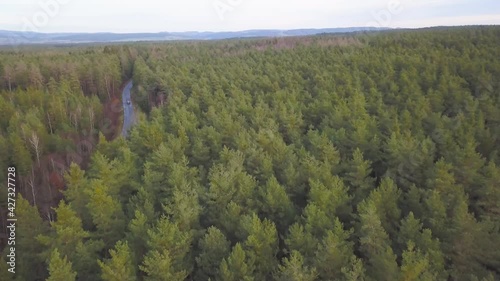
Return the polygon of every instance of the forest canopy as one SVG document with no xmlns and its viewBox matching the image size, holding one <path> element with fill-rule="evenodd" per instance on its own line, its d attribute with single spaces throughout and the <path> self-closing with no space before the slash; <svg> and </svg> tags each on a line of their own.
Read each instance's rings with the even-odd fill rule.
<svg viewBox="0 0 500 281">
<path fill-rule="evenodd" d="M 17 274 L 0 274 L 0 280 L 196 280 L 245 281 L 382 280 L 500 280 L 500 26 L 410 30 L 369 33 L 201 42 L 134 43 L 124 45 L 21 49 L 16 51 L 0 50 L 0 171 L 15 165 L 20 180 L 17 201 Z M 118 136 L 121 86 L 133 79 L 132 102 L 140 117 L 127 139 Z M 0 270 L 6 272 L 6 260 L 1 261 Z M 7 182 L 5 171 L 0 173 L 0 181 Z"/>
</svg>

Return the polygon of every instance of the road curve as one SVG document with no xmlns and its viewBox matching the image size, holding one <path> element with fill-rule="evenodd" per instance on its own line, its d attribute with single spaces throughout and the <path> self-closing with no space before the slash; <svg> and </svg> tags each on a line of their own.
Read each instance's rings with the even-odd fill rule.
<svg viewBox="0 0 500 281">
<path fill-rule="evenodd" d="M 126 138 L 128 136 L 128 132 L 135 120 L 134 112 L 132 103 L 128 104 L 127 101 L 131 101 L 131 95 L 130 91 L 133 86 L 133 81 L 131 81 L 127 83 L 127 84 L 124 88 L 122 94 L 123 112 L 124 114 L 122 132 L 122 136 Z"/>
</svg>

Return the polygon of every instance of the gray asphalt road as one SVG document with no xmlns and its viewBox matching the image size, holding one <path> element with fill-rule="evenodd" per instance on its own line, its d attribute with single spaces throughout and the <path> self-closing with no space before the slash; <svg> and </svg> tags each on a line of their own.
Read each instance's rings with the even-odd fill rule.
<svg viewBox="0 0 500 281">
<path fill-rule="evenodd" d="M 125 138 L 126 137 L 128 136 L 128 132 L 135 120 L 134 112 L 132 103 L 128 104 L 127 105 L 127 101 L 131 101 L 130 92 L 133 85 L 133 81 L 130 81 L 125 87 L 122 93 L 123 111 L 124 115 L 123 122 L 122 134 Z"/>
</svg>

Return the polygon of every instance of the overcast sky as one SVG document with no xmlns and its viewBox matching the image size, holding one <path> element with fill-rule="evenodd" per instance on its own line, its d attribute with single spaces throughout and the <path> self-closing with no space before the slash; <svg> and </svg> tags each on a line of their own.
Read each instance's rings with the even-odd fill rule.
<svg viewBox="0 0 500 281">
<path fill-rule="evenodd" d="M 446 25 L 500 24 L 500 0 L 344 0 L 185 0 L 179 1 L 163 0 L 5 0 L 0 0 L 0 29 L 11 30 L 24 30 L 44 32 L 139 32 L 180 31 L 229 31 L 253 29 L 277 29 L 381 26 L 388 27 L 421 27 Z"/>
</svg>

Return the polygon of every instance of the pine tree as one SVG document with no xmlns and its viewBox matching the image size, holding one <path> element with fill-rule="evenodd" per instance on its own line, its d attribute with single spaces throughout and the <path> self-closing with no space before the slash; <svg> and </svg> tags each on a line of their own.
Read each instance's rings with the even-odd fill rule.
<svg viewBox="0 0 500 281">
<path fill-rule="evenodd" d="M 482 217 L 486 217 L 500 225 L 500 189 L 497 187 L 500 186 L 500 168 L 491 160 L 484 169 L 485 178 L 485 182 L 478 192 L 478 197 L 477 204 L 479 208 L 479 212 Z"/>
<path fill-rule="evenodd" d="M 401 213 L 398 204 L 401 196 L 401 192 L 395 184 L 393 180 L 387 177 L 384 177 L 378 188 L 372 191 L 368 199 L 370 201 L 375 205 L 377 212 L 379 218 L 385 231 L 392 237 L 394 237 L 396 233 L 397 225 L 400 219 Z"/>
<path fill-rule="evenodd" d="M 200 254 L 196 258 L 196 263 L 198 270 L 196 274 L 196 280 L 208 280 L 209 278 L 213 279 L 218 276 L 218 272 L 219 266 L 224 258 L 228 256 L 230 252 L 230 243 L 221 231 L 215 227 L 209 227 L 206 233 L 199 243 Z"/>
<path fill-rule="evenodd" d="M 181 230 L 195 229 L 199 228 L 199 217 L 203 207 L 200 206 L 198 192 L 200 191 L 200 187 L 197 176 L 197 169 L 188 167 L 188 160 L 183 156 L 180 163 L 174 163 L 168 178 L 169 185 L 173 187 L 171 196 L 163 200 L 163 208 L 167 214 L 171 216 L 172 220 L 178 224 Z"/>
<path fill-rule="evenodd" d="M 348 281 L 361 281 L 365 280 L 365 271 L 362 260 L 353 255 L 350 260 L 348 265 L 342 268 L 341 271 L 343 275 L 343 279 L 342 277 L 341 280 Z"/>
<path fill-rule="evenodd" d="M 393 252 L 388 235 L 384 230 L 375 205 L 374 201 L 365 201 L 360 207 L 360 244 L 360 249 L 367 262 L 367 269 L 366 273 L 368 280 L 397 280 L 399 277 L 399 269 L 396 260 L 396 256 Z"/>
<path fill-rule="evenodd" d="M 45 250 L 44 244 L 35 238 L 38 236 L 48 235 L 50 230 L 48 224 L 42 220 L 37 208 L 33 206 L 19 194 L 16 203 L 16 216 L 19 222 L 16 226 L 16 242 L 17 266 L 16 275 L 25 280 L 33 280 L 37 278 L 43 278 L 46 274 L 46 268 L 43 266 L 44 258 L 39 254 Z"/>
<path fill-rule="evenodd" d="M 181 281 L 185 280 L 188 274 L 185 270 L 178 271 L 174 270 L 172 259 L 170 257 L 168 252 L 160 253 L 157 251 L 152 251 L 144 258 L 143 265 L 139 266 L 141 270 L 148 275 L 143 279 L 150 281 L 158 281 L 156 280 L 165 281 Z"/>
<path fill-rule="evenodd" d="M 419 142 L 415 136 L 413 136 L 411 131 L 407 129 L 402 133 L 396 132 L 392 133 L 386 145 L 386 165 L 388 166 L 388 170 L 386 176 L 393 178 L 396 184 L 404 190 L 407 190 L 412 184 L 421 185 L 428 176 L 427 173 L 433 162 L 435 151 L 434 143 L 428 137 Z"/>
<path fill-rule="evenodd" d="M 423 224 L 416 218 L 411 211 L 408 216 L 402 220 L 397 240 L 401 252 L 408 250 L 409 243 L 412 243 L 413 247 L 425 254 L 429 262 L 429 266 L 433 273 L 437 273 L 440 279 L 446 278 L 447 274 L 444 267 L 445 265 L 445 260 L 442 251 L 440 241 L 433 237 L 430 229 L 423 229 Z"/>
<path fill-rule="evenodd" d="M 97 228 L 96 236 L 104 241 L 107 245 L 116 243 L 119 240 L 123 238 L 125 227 L 125 217 L 120 203 L 112 195 L 108 186 L 106 186 L 102 180 L 95 180 L 90 183 L 92 187 L 91 193 L 89 189 L 88 195 L 90 196 L 87 206 L 90 211 L 93 221 Z"/>
<path fill-rule="evenodd" d="M 428 254 L 423 254 L 420 250 L 416 249 L 414 244 L 411 240 L 408 244 L 408 248 L 403 252 L 402 257 L 401 276 L 401 280 L 409 281 L 414 280 L 419 280 L 426 281 L 437 280 L 437 274 L 432 271 Z"/>
<path fill-rule="evenodd" d="M 63 200 L 55 210 L 56 212 L 57 220 L 52 222 L 51 223 L 53 234 L 49 236 L 45 235 L 39 235 L 37 238 L 40 242 L 46 245 L 50 245 L 51 248 L 57 248 L 60 253 L 65 256 L 71 257 L 77 245 L 90 236 L 89 232 L 85 231 L 82 227 L 81 219 L 77 216 L 76 212 L 68 205 Z"/>
<path fill-rule="evenodd" d="M 319 245 L 314 262 L 315 267 L 318 271 L 320 279 L 338 279 L 342 276 L 341 269 L 348 266 L 351 258 L 354 257 L 353 248 L 353 243 L 348 240 L 353 231 L 345 231 L 342 225 L 338 219 L 335 219 L 335 225 L 333 229 L 328 231 L 322 241 Z"/>
<path fill-rule="evenodd" d="M 284 187 L 280 185 L 276 178 L 273 175 L 267 182 L 264 186 L 262 186 L 259 192 L 261 198 L 260 203 L 260 209 L 263 214 L 268 218 L 272 220 L 277 226 L 279 232 L 284 232 L 289 226 L 289 225 L 294 218 L 294 214 L 295 212 L 293 204 L 288 196 Z"/>
<path fill-rule="evenodd" d="M 72 281 L 76 280 L 77 273 L 72 270 L 72 262 L 68 261 L 65 255 L 62 259 L 56 247 L 52 252 L 50 259 L 48 262 L 49 277 L 46 281 Z"/>
<path fill-rule="evenodd" d="M 183 231 L 179 229 L 178 225 L 172 222 L 166 217 L 162 216 L 159 220 L 157 224 L 147 231 L 148 233 L 148 247 L 149 251 L 146 255 L 144 261 L 152 261 L 161 256 L 166 257 L 168 256 L 170 260 L 169 264 L 174 272 L 186 272 L 187 274 L 191 273 L 192 269 L 191 253 L 192 235 L 190 232 Z M 150 263 L 150 267 L 155 264 Z"/>
<path fill-rule="evenodd" d="M 207 199 L 207 208 L 206 212 L 210 222 L 217 226 L 221 226 L 221 222 L 225 220 L 235 219 L 226 215 L 228 206 L 230 202 L 239 206 L 248 208 L 254 205 L 253 201 L 254 195 L 253 193 L 257 184 L 254 178 L 247 174 L 244 169 L 244 157 L 241 152 L 231 151 L 226 148 L 221 153 L 221 161 L 225 163 L 212 166 L 208 177 L 210 182 L 208 191 L 206 195 Z M 220 227 L 221 230 L 225 231 L 227 230 Z"/>
<path fill-rule="evenodd" d="M 453 173 L 456 179 L 456 183 L 462 185 L 471 198 L 478 198 L 478 192 L 476 192 L 480 189 L 481 177 L 480 172 L 485 164 L 485 159 L 476 150 L 477 144 L 473 137 L 474 136 L 465 136 L 468 138 L 463 148 L 459 150 L 458 154 L 454 158 Z"/>
<path fill-rule="evenodd" d="M 136 258 L 135 260 L 138 260 L 138 258 L 143 256 L 146 252 L 147 248 L 147 232 L 150 228 L 150 225 L 148 224 L 147 217 L 139 210 L 135 210 L 135 217 L 130 221 L 128 226 L 127 241 L 129 241 L 131 245 L 132 251 Z"/>
<path fill-rule="evenodd" d="M 283 265 L 279 265 L 279 271 L 275 275 L 275 280 L 282 281 L 312 281 L 317 280 L 317 274 L 314 268 L 310 269 L 309 267 L 305 266 L 303 258 L 300 253 L 296 251 L 292 251 L 289 257 L 284 259 Z"/>
<path fill-rule="evenodd" d="M 135 267 L 132 260 L 132 254 L 127 242 L 118 241 L 113 249 L 109 251 L 111 258 L 103 262 L 102 261 L 98 261 L 100 267 L 102 271 L 101 278 L 106 281 L 128 281 L 137 280 L 135 272 Z"/>
<path fill-rule="evenodd" d="M 372 170 L 370 161 L 364 159 L 362 151 L 357 147 L 353 154 L 353 158 L 349 163 L 347 168 L 346 179 L 350 186 L 353 194 L 353 200 L 352 204 L 356 206 L 364 199 L 366 198 L 375 187 L 375 179 L 371 177 Z"/>
<path fill-rule="evenodd" d="M 351 199 L 348 194 L 348 190 L 341 179 L 337 176 L 333 176 L 322 182 L 315 179 L 310 179 L 309 182 L 310 186 L 309 199 L 309 205 L 317 206 L 319 210 L 325 214 L 327 218 L 337 217 L 346 219 L 351 212 L 350 201 Z M 313 228 L 315 224 L 311 221 Z"/>
<path fill-rule="evenodd" d="M 87 278 L 96 279 L 98 271 L 97 254 L 104 246 L 102 241 L 89 240 L 90 233 L 82 228 L 82 222 L 73 209 L 62 200 L 56 210 L 55 208 L 57 220 L 51 223 L 52 231 L 49 235 L 39 235 L 35 238 L 49 249 L 53 249 L 57 248 L 61 255 L 66 256 L 71 260 L 73 267 L 78 274 Z M 50 251 L 47 250 L 41 254 L 46 258 L 50 256 Z"/>
<path fill-rule="evenodd" d="M 89 193 L 90 185 L 88 181 L 85 177 L 85 173 L 76 163 L 72 163 L 64 176 L 65 181 L 67 185 L 67 189 L 64 191 L 64 195 L 72 209 L 74 209 L 79 215 L 85 227 L 90 227 L 92 220 L 87 205 L 89 202 Z"/>
<path fill-rule="evenodd" d="M 9 138 L 10 142 L 11 152 L 11 158 L 16 167 L 16 171 L 21 175 L 25 176 L 31 171 L 32 161 L 33 163 L 30 153 L 21 137 L 16 134 L 10 134 Z"/>
<path fill-rule="evenodd" d="M 252 273 L 254 269 L 253 264 L 249 263 L 247 259 L 246 254 L 239 242 L 233 248 L 230 255 L 225 259 L 221 262 L 219 271 L 220 275 L 219 280 L 222 281 L 250 281 L 255 280 Z"/>
<path fill-rule="evenodd" d="M 277 260 L 276 256 L 278 252 L 278 234 L 274 223 L 266 219 L 260 220 L 256 214 L 242 218 L 242 227 L 247 235 L 246 239 L 243 245 L 247 258 L 248 262 L 253 265 L 254 269 L 253 277 L 259 280 L 264 280 L 268 278 L 277 265 L 278 260 Z"/>
<path fill-rule="evenodd" d="M 291 251 L 296 251 L 300 253 L 304 260 L 307 265 L 312 265 L 315 258 L 315 254 L 319 244 L 320 240 L 314 236 L 311 232 L 306 230 L 302 224 L 296 223 L 289 228 L 287 237 L 285 239 L 285 244 L 287 245 L 287 249 Z"/>
</svg>

